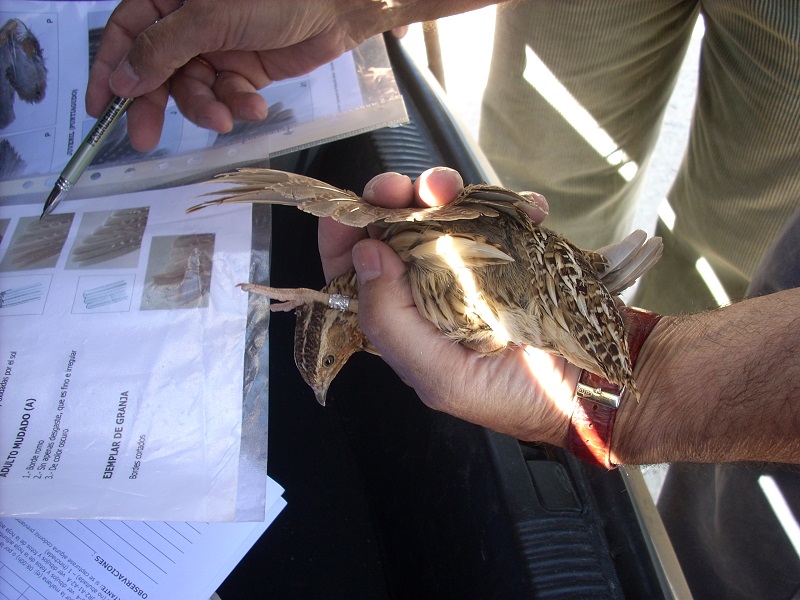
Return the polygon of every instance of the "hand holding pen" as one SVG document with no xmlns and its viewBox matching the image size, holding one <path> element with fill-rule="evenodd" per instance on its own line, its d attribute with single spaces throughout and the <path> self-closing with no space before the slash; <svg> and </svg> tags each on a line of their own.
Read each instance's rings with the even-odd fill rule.
<svg viewBox="0 0 800 600">
<path fill-rule="evenodd" d="M 234 121 L 259 121 L 267 117 L 266 102 L 256 91 L 274 81 L 301 75 L 329 62 L 371 36 L 414 21 L 429 18 L 443 2 L 384 3 L 361 0 L 343 3 L 332 0 L 230 0 L 224 3 L 213 0 L 161 0 L 154 2 L 123 0 L 110 18 L 92 68 L 87 93 L 87 110 L 97 116 L 112 96 L 135 97 L 137 101 L 128 113 L 129 135 L 133 147 L 141 151 L 151 150 L 158 143 L 168 99 L 171 94 L 182 114 L 195 124 L 222 133 L 230 131 Z M 389 4 L 406 5 L 413 8 L 393 8 Z"/>
<path fill-rule="evenodd" d="M 213 0 L 161 0 L 157 2 L 122 0 L 109 19 L 90 73 L 86 99 L 88 113 L 101 118 L 96 128 L 101 132 L 96 143 L 90 135 L 68 165 L 44 206 L 43 217 L 51 213 L 90 163 L 109 128 L 129 105 L 128 132 L 131 145 L 140 152 L 154 149 L 160 137 L 167 102 L 171 94 L 182 114 L 195 124 L 222 133 L 232 130 L 234 121 L 259 121 L 267 117 L 267 104 L 257 90 L 276 80 L 302 75 L 338 57 L 371 36 L 419 20 L 429 20 L 439 15 L 440 2 L 412 3 L 417 8 L 387 7 L 382 3 L 364 1 L 359 10 L 342 11 L 334 0 L 231 0 L 222 4 Z M 492 0 L 472 0 L 480 5 Z"/>
</svg>

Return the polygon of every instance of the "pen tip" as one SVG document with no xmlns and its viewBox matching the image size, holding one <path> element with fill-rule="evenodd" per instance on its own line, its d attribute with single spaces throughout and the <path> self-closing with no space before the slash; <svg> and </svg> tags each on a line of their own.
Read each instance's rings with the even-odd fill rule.
<svg viewBox="0 0 800 600">
<path fill-rule="evenodd" d="M 44 204 L 43 210 L 39 220 L 41 220 L 45 217 L 50 215 L 66 194 L 67 188 L 66 190 L 60 179 L 59 180 L 49 194 Z"/>
</svg>

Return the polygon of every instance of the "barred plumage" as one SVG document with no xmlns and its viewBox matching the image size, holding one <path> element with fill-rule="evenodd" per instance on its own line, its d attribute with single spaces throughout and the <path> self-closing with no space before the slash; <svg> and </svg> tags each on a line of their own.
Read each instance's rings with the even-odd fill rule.
<svg viewBox="0 0 800 600">
<path fill-rule="evenodd" d="M 373 223 L 386 224 L 382 237 L 407 265 L 410 283 L 419 312 L 452 339 L 482 353 L 498 352 L 510 345 L 530 345 L 563 356 L 572 363 L 627 388 L 638 397 L 622 321 L 615 298 L 657 262 L 662 250 L 661 240 L 637 231 L 618 243 L 595 252 L 584 251 L 548 229 L 532 222 L 525 210 L 530 198 L 500 187 L 484 185 L 467 186 L 456 200 L 442 207 L 390 209 L 369 205 L 355 194 L 303 176 L 269 170 L 247 169 L 221 176 L 221 180 L 241 186 L 211 193 L 224 196 L 189 209 L 193 210 L 222 202 L 261 202 L 292 205 L 317 216 L 331 216 L 342 223 L 360 227 Z M 244 289 L 284 301 L 273 310 L 298 309 L 295 348 L 296 364 L 322 404 L 329 383 L 354 351 L 372 349 L 357 324 L 355 301 L 347 313 L 328 307 L 328 295 L 334 293 L 356 298 L 357 288 L 354 271 L 333 280 L 321 293 L 310 290 L 280 290 L 247 284 Z"/>
</svg>

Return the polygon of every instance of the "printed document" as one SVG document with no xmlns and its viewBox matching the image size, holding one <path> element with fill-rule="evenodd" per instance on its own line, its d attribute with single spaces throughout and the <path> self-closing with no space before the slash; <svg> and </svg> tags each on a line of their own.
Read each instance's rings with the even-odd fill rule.
<svg viewBox="0 0 800 600">
<path fill-rule="evenodd" d="M 267 389 L 255 390 L 256 402 L 243 409 L 248 296 L 235 286 L 251 277 L 251 205 L 225 205 L 187 215 L 184 210 L 211 186 L 196 185 L 92 200 L 68 200 L 51 216 L 40 221 L 38 204 L 0 207 L 0 483 L 0 516 L 55 518 L 99 518 L 214 521 L 255 520 L 263 518 L 266 474 Z M 242 445 L 243 437 L 257 446 Z M 243 431 L 243 423 L 255 431 Z"/>
</svg>

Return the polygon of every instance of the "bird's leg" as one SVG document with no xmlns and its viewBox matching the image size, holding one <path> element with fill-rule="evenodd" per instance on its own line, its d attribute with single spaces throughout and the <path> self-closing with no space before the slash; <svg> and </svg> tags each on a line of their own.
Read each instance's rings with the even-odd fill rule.
<svg viewBox="0 0 800 600">
<path fill-rule="evenodd" d="M 350 312 L 357 313 L 358 303 L 357 299 L 341 294 L 331 294 L 316 290 L 305 288 L 277 288 L 247 283 L 243 283 L 238 285 L 242 290 L 264 296 L 280 302 L 269 305 L 271 311 L 290 311 L 300 306 L 316 302 L 323 304 L 328 307 L 343 312 Z"/>
</svg>

